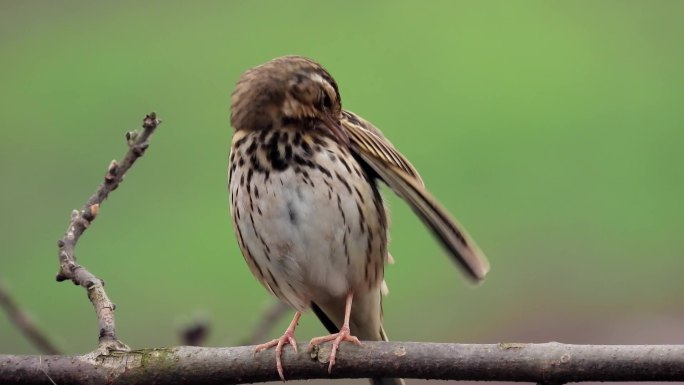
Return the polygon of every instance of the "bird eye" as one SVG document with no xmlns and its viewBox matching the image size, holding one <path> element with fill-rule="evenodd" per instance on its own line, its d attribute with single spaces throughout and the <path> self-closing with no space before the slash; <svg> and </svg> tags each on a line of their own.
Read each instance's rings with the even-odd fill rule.
<svg viewBox="0 0 684 385">
<path fill-rule="evenodd" d="M 332 106 L 332 101 L 328 93 L 327 92 L 323 92 L 323 95 L 322 104 L 325 108 L 330 109 Z"/>
</svg>

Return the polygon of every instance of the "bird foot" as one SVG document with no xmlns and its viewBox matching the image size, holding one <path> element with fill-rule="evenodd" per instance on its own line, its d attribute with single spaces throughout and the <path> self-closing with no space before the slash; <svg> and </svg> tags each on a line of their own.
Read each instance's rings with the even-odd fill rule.
<svg viewBox="0 0 684 385">
<path fill-rule="evenodd" d="M 276 365 L 277 371 L 282 381 L 286 381 L 285 380 L 281 358 L 283 349 L 285 345 L 290 344 L 295 352 L 297 352 L 297 345 L 296 341 L 294 337 L 294 332 L 288 329 L 281 337 L 262 344 L 258 345 L 255 350 L 255 354 L 261 351 L 272 348 L 274 346 L 276 347 L 275 351 L 276 361 Z"/>
<path fill-rule="evenodd" d="M 351 335 L 349 327 L 342 327 L 338 333 L 331 334 L 331 335 L 314 338 L 309 342 L 309 347 L 310 351 L 314 346 L 333 340 L 329 363 L 328 372 L 331 373 L 332 369 L 335 364 L 337 351 L 341 342 L 344 341 L 350 342 L 361 346 L 361 343 L 357 337 Z"/>
</svg>

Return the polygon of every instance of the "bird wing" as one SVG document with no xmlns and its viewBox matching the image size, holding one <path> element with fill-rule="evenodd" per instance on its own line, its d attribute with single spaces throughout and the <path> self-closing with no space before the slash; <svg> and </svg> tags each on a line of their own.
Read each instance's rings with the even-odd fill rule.
<svg viewBox="0 0 684 385">
<path fill-rule="evenodd" d="M 349 135 L 351 151 L 368 164 L 393 191 L 409 204 L 413 210 L 433 232 L 456 261 L 470 277 L 477 281 L 482 280 L 485 276 L 489 269 L 489 264 L 484 254 L 464 229 L 437 201 L 427 190 L 419 174 L 406 158 L 384 137 L 380 131 L 370 123 L 352 112 L 342 111 L 341 125 Z"/>
</svg>

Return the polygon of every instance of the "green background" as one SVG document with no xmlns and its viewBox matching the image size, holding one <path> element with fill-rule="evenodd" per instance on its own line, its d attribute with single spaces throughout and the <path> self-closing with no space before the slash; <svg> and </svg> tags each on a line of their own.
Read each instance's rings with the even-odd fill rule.
<svg viewBox="0 0 684 385">
<path fill-rule="evenodd" d="M 321 62 L 339 82 L 344 106 L 375 123 L 418 168 L 432 192 L 463 222 L 489 257 L 493 268 L 485 284 L 470 288 L 409 208 L 387 191 L 393 215 L 391 250 L 397 262 L 385 271 L 391 293 L 385 300 L 385 325 L 395 340 L 472 342 L 557 341 L 580 343 L 684 343 L 683 303 L 684 155 L 684 1 L 475 1 L 464 2 L 69 2 L 4 1 L 0 15 L 0 274 L 15 296 L 66 353 L 81 353 L 94 349 L 98 334 L 94 314 L 82 288 L 53 281 L 58 268 L 56 242 L 66 229 L 70 211 L 81 206 L 99 183 L 109 162 L 125 153 L 124 133 L 137 127 L 145 113 L 155 110 L 164 121 L 143 159 L 101 209 L 101 214 L 77 246 L 79 261 L 107 282 L 108 293 L 117 304 L 118 336 L 135 348 L 178 344 L 177 328 L 195 317 L 207 318 L 213 327 L 209 345 L 230 346 L 246 337 L 272 299 L 250 274 L 237 247 L 229 218 L 226 173 L 230 137 L 229 100 L 235 81 L 245 69 L 284 54 L 302 54 Z M 0 316 L 0 353 L 36 353 L 4 316 Z M 324 332 L 313 315 L 306 316 L 297 332 L 300 342 Z M 274 335 L 289 322 L 284 319 Z"/>
</svg>

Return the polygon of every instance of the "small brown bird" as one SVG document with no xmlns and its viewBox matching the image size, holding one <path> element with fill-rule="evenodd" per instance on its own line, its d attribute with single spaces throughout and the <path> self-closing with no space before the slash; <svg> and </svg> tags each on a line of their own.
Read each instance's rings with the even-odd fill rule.
<svg viewBox="0 0 684 385">
<path fill-rule="evenodd" d="M 239 246 L 252 273 L 273 294 L 296 310 L 294 318 L 282 337 L 258 346 L 257 351 L 276 346 L 276 370 L 284 380 L 281 356 L 284 345 L 289 344 L 296 350 L 294 330 L 303 312 L 310 307 L 332 335 L 311 339 L 310 346 L 333 340 L 329 371 L 333 368 L 340 342 L 347 341 L 360 344 L 359 340 L 388 340 L 382 325 L 381 293 L 384 289 L 384 264 L 390 260 L 388 249 L 388 216 L 377 183 L 381 180 L 405 200 L 431 230 L 469 277 L 475 280 L 482 280 L 490 267 L 485 256 L 461 226 L 442 208 L 428 191 L 416 170 L 373 125 L 351 112 L 342 109 L 338 86 L 330 74 L 318 63 L 300 56 L 285 56 L 250 69 L 241 76 L 232 95 L 231 124 L 234 130 L 230 155 L 229 184 L 232 217 Z M 375 384 L 397 384 L 401 379 L 372 379 Z"/>
</svg>

